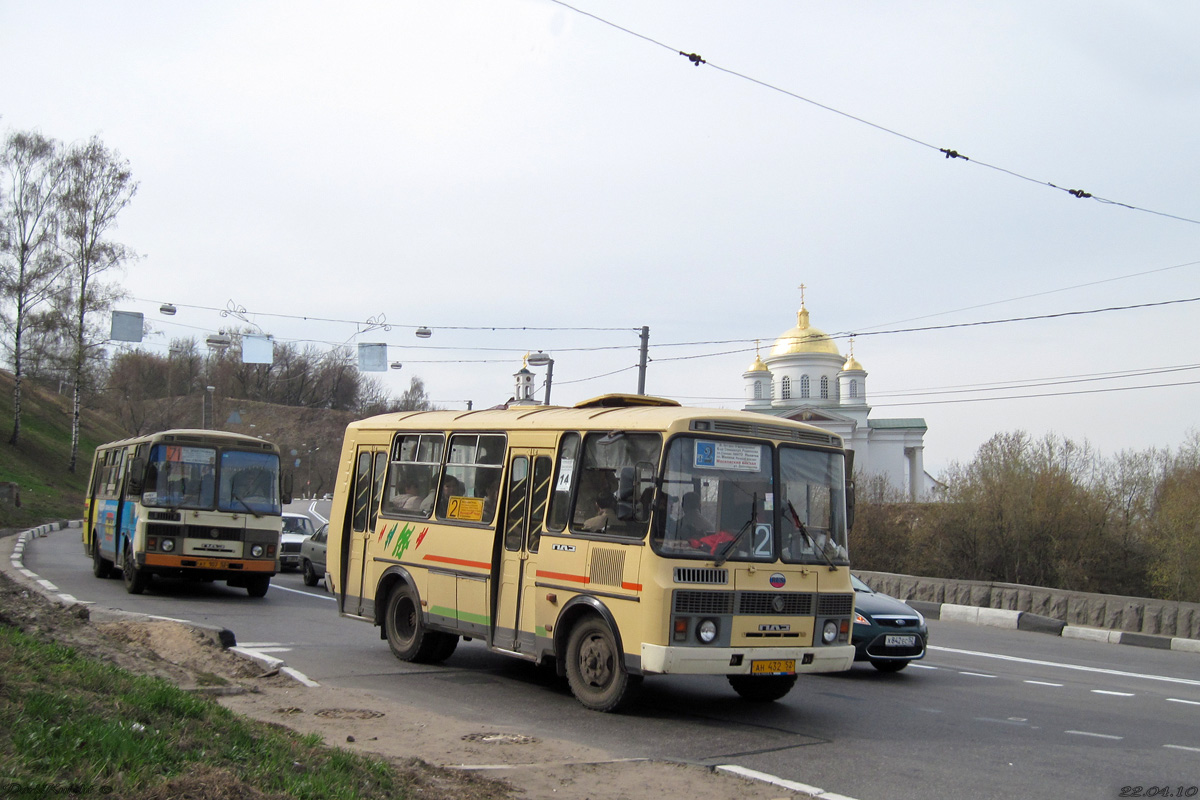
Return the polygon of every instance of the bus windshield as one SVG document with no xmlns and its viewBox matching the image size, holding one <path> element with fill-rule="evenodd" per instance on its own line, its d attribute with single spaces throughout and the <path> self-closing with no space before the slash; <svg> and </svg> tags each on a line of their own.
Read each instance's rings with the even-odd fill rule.
<svg viewBox="0 0 1200 800">
<path fill-rule="evenodd" d="M 148 462 L 143 500 L 144 504 L 181 508 L 210 509 L 214 506 L 216 449 L 212 447 L 156 444 L 151 448 Z"/>
<path fill-rule="evenodd" d="M 839 454 L 804 449 L 786 445 L 780 447 L 781 493 L 781 540 L 783 561 L 794 563 L 823 563 L 843 565 L 848 563 L 846 532 L 846 511 L 844 457 Z"/>
<path fill-rule="evenodd" d="M 275 454 L 228 450 L 221 453 L 218 507 L 220 511 L 247 512 L 257 515 L 281 513 L 279 489 L 279 459 Z"/>
<path fill-rule="evenodd" d="M 773 466 L 770 447 L 764 444 L 680 437 L 670 443 L 655 516 L 654 548 L 666 556 L 759 561 L 775 561 Z"/>
</svg>

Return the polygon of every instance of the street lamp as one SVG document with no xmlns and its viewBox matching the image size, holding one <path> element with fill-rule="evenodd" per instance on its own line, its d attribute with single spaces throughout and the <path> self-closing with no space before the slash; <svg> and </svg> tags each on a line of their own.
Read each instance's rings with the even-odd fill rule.
<svg viewBox="0 0 1200 800">
<path fill-rule="evenodd" d="M 547 370 L 544 405 L 550 405 L 550 400 L 554 360 L 550 355 L 539 350 L 535 353 L 529 355 L 526 361 L 529 366 L 546 366 Z"/>
</svg>

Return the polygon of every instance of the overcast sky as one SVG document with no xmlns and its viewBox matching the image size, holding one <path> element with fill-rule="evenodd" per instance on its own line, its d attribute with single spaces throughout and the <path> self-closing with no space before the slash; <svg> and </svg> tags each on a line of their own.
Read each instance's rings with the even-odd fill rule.
<svg viewBox="0 0 1200 800">
<path fill-rule="evenodd" d="M 232 307 L 279 340 L 321 343 L 385 342 L 403 369 L 380 374 L 397 393 L 417 374 L 445 407 L 488 406 L 507 399 L 523 353 L 543 348 L 554 356 L 553 401 L 566 404 L 610 391 L 636 391 L 638 328 L 651 328 L 647 391 L 697 405 L 739 408 L 756 338 L 765 350 L 795 322 L 803 282 L 812 325 L 837 336 L 854 332 L 874 417 L 922 417 L 928 422 L 925 463 L 932 473 L 969 458 L 997 430 L 1088 440 L 1101 452 L 1174 446 L 1200 423 L 1200 366 L 1194 324 L 1200 297 L 1200 4 L 1192 2 L 706 2 L 702 0 L 429 0 L 425 2 L 0 2 L 0 130 L 35 129 L 69 144 L 96 135 L 127 159 L 141 187 L 114 235 L 142 255 L 119 278 L 132 298 L 119 308 L 144 312 L 158 332 L 142 346 L 165 353 L 168 340 L 245 324 L 218 311 Z M 1140 305 L 1145 308 L 919 332 L 901 330 Z M 163 301 L 180 307 L 173 319 L 157 314 Z M 382 315 L 391 330 L 366 328 Z"/>
</svg>

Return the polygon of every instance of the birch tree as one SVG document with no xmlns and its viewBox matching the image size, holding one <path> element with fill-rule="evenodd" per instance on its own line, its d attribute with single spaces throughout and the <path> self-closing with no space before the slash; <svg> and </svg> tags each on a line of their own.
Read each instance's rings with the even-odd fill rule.
<svg viewBox="0 0 1200 800">
<path fill-rule="evenodd" d="M 74 350 L 72 384 L 72 440 L 68 471 L 75 472 L 78 457 L 81 398 L 87 350 L 103 343 L 88 338 L 88 314 L 104 309 L 112 294 L 98 282 L 103 274 L 120 266 L 133 255 L 129 248 L 109 238 L 120 212 L 130 203 L 138 187 L 126 160 L 94 137 L 84 143 L 71 147 L 65 157 L 65 183 L 60 198 L 62 244 L 73 297 L 72 333 Z"/>
<path fill-rule="evenodd" d="M 36 308 L 46 300 L 63 270 L 65 262 L 56 246 L 58 222 L 57 199 L 63 180 L 65 165 L 59 143 L 38 133 L 17 131 L 9 134 L 0 153 L 0 256 L 0 299 L 5 336 L 4 345 L 9 352 L 14 374 L 13 425 L 9 443 L 19 445 L 21 431 L 23 362 L 27 346 L 25 337 L 30 332 Z"/>
</svg>

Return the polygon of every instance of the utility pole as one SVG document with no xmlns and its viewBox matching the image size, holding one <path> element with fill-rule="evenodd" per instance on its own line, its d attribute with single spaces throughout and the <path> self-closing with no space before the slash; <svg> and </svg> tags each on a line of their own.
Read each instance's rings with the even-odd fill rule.
<svg viewBox="0 0 1200 800">
<path fill-rule="evenodd" d="M 641 329 L 640 359 L 639 357 L 638 388 L 637 392 L 640 396 L 645 394 L 645 388 L 646 372 L 648 360 L 648 350 L 649 330 L 649 326 L 643 326 Z"/>
</svg>

